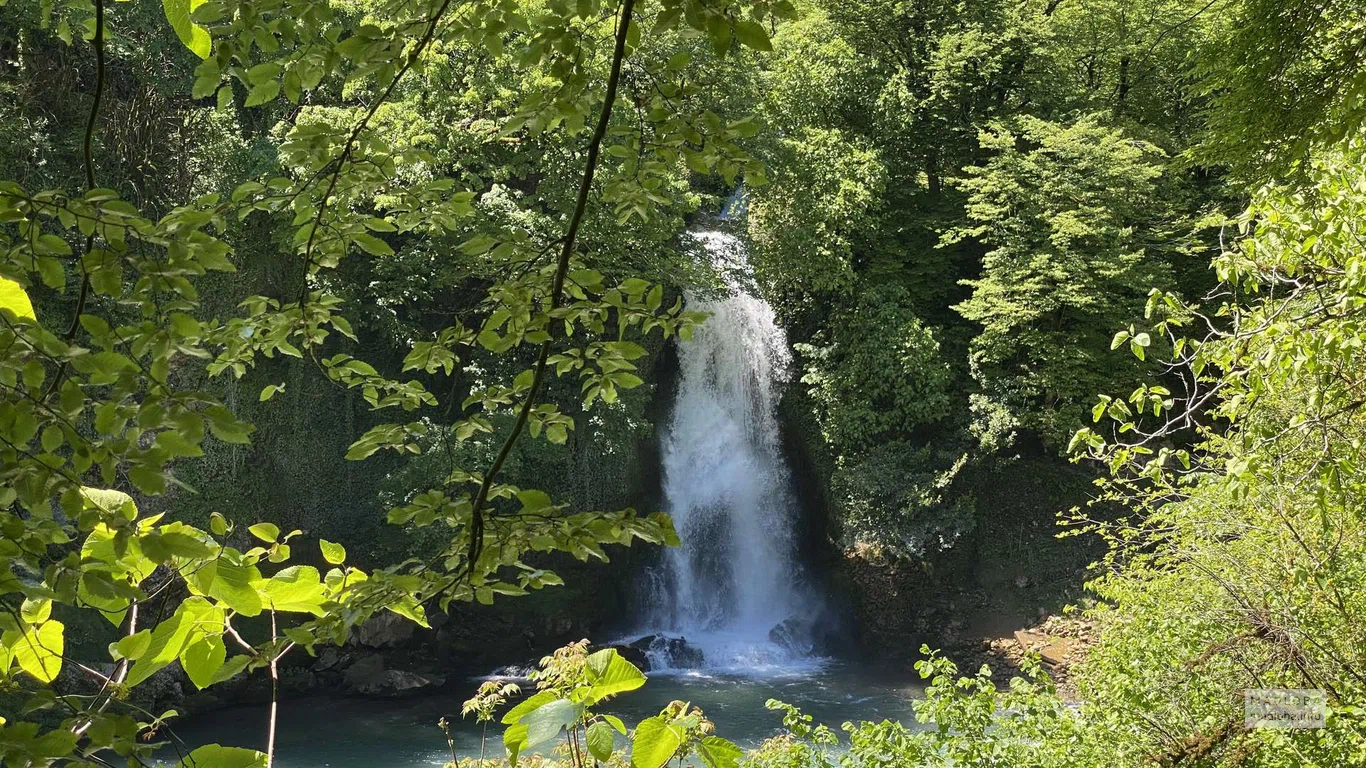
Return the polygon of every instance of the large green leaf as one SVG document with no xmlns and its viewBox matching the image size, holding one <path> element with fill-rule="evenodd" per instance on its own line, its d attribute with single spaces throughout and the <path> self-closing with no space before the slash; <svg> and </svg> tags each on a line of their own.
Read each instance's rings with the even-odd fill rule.
<svg viewBox="0 0 1366 768">
<path fill-rule="evenodd" d="M 325 593 L 318 571 L 311 566 L 293 566 L 282 570 L 268 579 L 259 582 L 261 593 L 267 607 L 280 611 L 311 613 L 316 616 L 322 616 L 324 612 L 322 606 L 325 599 Z"/>
<path fill-rule="evenodd" d="M 425 617 L 425 610 L 423 606 L 410 597 L 406 597 L 388 606 L 387 609 L 416 623 L 425 628 L 431 628 Z"/>
<path fill-rule="evenodd" d="M 766 30 L 759 22 L 743 20 L 733 23 L 734 36 L 744 45 L 755 50 L 766 51 L 772 51 L 773 47 Z"/>
<path fill-rule="evenodd" d="M 145 654 L 150 647 L 152 632 L 145 629 L 121 638 L 115 645 L 119 658 L 135 661 Z"/>
<path fill-rule="evenodd" d="M 36 321 L 36 316 L 31 302 L 25 290 L 16 282 L 7 278 L 0 277 L 0 309 L 10 311 L 16 318 Z"/>
<path fill-rule="evenodd" d="M 557 699 L 539 707 L 521 719 L 521 723 L 527 725 L 527 734 L 524 748 L 533 748 L 556 738 L 562 730 L 573 726 L 583 716 L 584 705 L 565 699 Z"/>
<path fill-rule="evenodd" d="M 508 727 L 504 733 L 503 740 L 510 764 L 515 768 L 520 754 L 526 742 L 528 727 L 523 724 L 516 724 Z"/>
<path fill-rule="evenodd" d="M 194 10 L 206 0 L 163 0 L 162 4 L 166 18 L 183 44 L 202 59 L 207 59 L 211 53 L 212 41 L 207 30 L 192 21 L 191 16 Z"/>
<path fill-rule="evenodd" d="M 557 695 L 550 691 L 541 691 L 518 703 L 500 719 L 503 724 L 512 725 L 520 722 L 525 715 L 550 702 L 558 699 Z"/>
<path fill-rule="evenodd" d="M 606 762 L 610 760 L 615 744 L 615 736 L 612 726 L 603 721 L 597 721 L 588 728 L 586 734 L 586 745 L 590 754 L 599 761 Z"/>
<path fill-rule="evenodd" d="M 61 670 L 64 651 L 64 627 L 62 623 L 54 620 L 49 620 L 24 632 L 12 649 L 13 658 L 23 670 L 44 683 L 52 683 Z"/>
<path fill-rule="evenodd" d="M 144 553 L 151 561 L 160 563 L 169 562 L 176 558 L 197 560 L 215 555 L 217 548 L 211 538 L 199 531 L 182 523 L 176 522 L 145 533 L 140 543 Z"/>
<path fill-rule="evenodd" d="M 117 490 L 88 487 L 83 486 L 80 490 L 84 511 L 97 511 L 104 515 L 118 514 L 128 520 L 135 520 L 138 514 L 138 510 L 135 503 L 129 494 Z"/>
<path fill-rule="evenodd" d="M 320 539 L 319 542 L 321 551 L 325 560 L 329 563 L 335 565 L 341 565 L 346 560 L 346 551 L 343 545 L 329 541 L 325 539 Z"/>
<path fill-rule="evenodd" d="M 614 649 L 605 649 L 591 654 L 587 660 L 587 676 L 591 685 L 585 703 L 590 706 L 612 696 L 639 688 L 645 683 L 646 678 L 642 671 L 624 658 Z"/>
<path fill-rule="evenodd" d="M 180 764 L 181 768 L 264 768 L 266 764 L 266 755 L 254 750 L 210 744 L 194 749 Z"/>
<path fill-rule="evenodd" d="M 179 657 L 184 671 L 197 688 L 203 689 L 216 682 L 216 676 L 226 659 L 226 649 L 221 636 L 210 635 L 185 646 Z"/>
<path fill-rule="evenodd" d="M 684 733 L 682 728 L 660 717 L 656 716 L 643 721 L 636 728 L 631 754 L 631 765 L 635 768 L 661 768 L 675 753 L 683 741 Z"/>
<path fill-rule="evenodd" d="M 279 538 L 280 529 L 275 524 L 267 522 L 253 524 L 248 529 L 251 534 L 256 537 L 267 543 L 273 543 Z"/>
<path fill-rule="evenodd" d="M 230 658 L 218 669 L 213 678 L 212 683 L 216 684 L 230 679 L 243 671 L 251 661 L 252 657 L 246 654 L 241 654 Z"/>
<path fill-rule="evenodd" d="M 697 744 L 697 754 L 708 768 L 738 768 L 740 762 L 744 755 L 744 751 L 738 746 L 726 739 L 714 735 L 705 737 Z"/>
<path fill-rule="evenodd" d="M 214 633 L 215 627 L 218 633 L 222 633 L 224 617 L 223 611 L 202 597 L 192 596 L 184 601 L 170 618 L 161 622 L 153 631 L 150 643 L 146 651 L 131 668 L 126 683 L 131 687 L 143 681 L 178 658 L 189 641 Z"/>
<path fill-rule="evenodd" d="M 112 625 L 122 624 L 131 596 L 137 595 L 132 589 L 155 570 L 157 564 L 143 554 L 139 539 L 133 538 L 117 542 L 118 537 L 112 529 L 102 523 L 95 527 L 82 545 L 81 556 L 86 562 L 96 561 L 102 565 L 89 565 L 77 584 L 77 595 L 83 604 L 96 608 Z M 83 494 L 89 491 L 98 489 L 83 489 Z M 127 495 L 111 491 L 119 496 Z M 130 498 L 128 505 L 133 506 Z"/>
<path fill-rule="evenodd" d="M 208 595 L 221 601 L 236 612 L 246 616 L 257 616 L 263 608 L 261 597 L 256 585 L 262 581 L 260 571 L 253 565 L 245 565 L 224 556 L 205 566 L 202 571 L 207 585 L 205 590 Z"/>
</svg>

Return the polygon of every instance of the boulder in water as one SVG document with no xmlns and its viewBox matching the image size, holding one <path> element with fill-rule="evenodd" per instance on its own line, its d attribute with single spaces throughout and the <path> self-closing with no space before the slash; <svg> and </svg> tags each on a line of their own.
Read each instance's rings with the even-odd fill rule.
<svg viewBox="0 0 1366 768">
<path fill-rule="evenodd" d="M 673 637 L 658 633 L 643 637 L 633 642 L 628 646 L 647 657 L 648 661 L 647 669 L 654 668 L 696 669 L 704 666 L 705 658 L 701 649 L 689 644 L 685 637 Z"/>
<path fill-rule="evenodd" d="M 384 661 L 380 656 L 374 655 L 365 657 L 348 667 L 343 676 L 347 687 L 357 693 L 373 696 L 395 697 L 441 686 L 445 681 L 444 677 L 437 675 L 429 675 L 411 671 L 386 668 Z"/>
<path fill-rule="evenodd" d="M 649 671 L 651 668 L 649 657 L 645 649 L 640 648 L 634 644 L 625 644 L 609 645 L 604 647 L 616 650 L 621 657 L 643 671 Z"/>
<path fill-rule="evenodd" d="M 768 634 L 769 641 L 786 649 L 795 655 L 802 656 L 809 655 L 814 649 L 810 624 L 796 617 L 789 617 L 773 627 Z"/>
</svg>

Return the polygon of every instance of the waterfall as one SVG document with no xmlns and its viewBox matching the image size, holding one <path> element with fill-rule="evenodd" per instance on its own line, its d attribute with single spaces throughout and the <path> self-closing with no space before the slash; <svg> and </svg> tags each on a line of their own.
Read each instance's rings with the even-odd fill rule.
<svg viewBox="0 0 1366 768">
<path fill-rule="evenodd" d="M 781 387 L 789 378 L 792 361 L 785 335 L 777 324 L 773 308 L 728 277 L 729 296 L 714 301 L 687 296 L 690 309 L 711 313 L 689 342 L 679 342 L 680 377 L 672 414 L 662 436 L 663 491 L 683 545 L 666 551 L 663 564 L 645 578 L 648 594 L 643 631 L 653 632 L 646 650 L 653 668 L 680 666 L 699 666 L 740 670 L 786 665 L 809 655 L 791 629 L 809 600 L 795 556 L 794 525 L 797 507 L 789 472 L 782 458 L 776 409 Z M 718 231 L 693 234 L 726 275 L 748 268 L 742 244 L 733 236 Z M 679 639 L 685 639 L 688 649 L 680 660 Z"/>
</svg>

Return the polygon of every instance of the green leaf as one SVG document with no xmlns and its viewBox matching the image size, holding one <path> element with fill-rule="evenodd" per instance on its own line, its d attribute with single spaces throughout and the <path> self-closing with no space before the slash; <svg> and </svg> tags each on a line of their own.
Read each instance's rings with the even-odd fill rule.
<svg viewBox="0 0 1366 768">
<path fill-rule="evenodd" d="M 44 452 L 53 452 L 63 444 L 65 439 L 60 427 L 51 425 L 44 428 L 41 434 L 40 443 Z"/>
<path fill-rule="evenodd" d="M 251 88 L 245 103 L 245 107 L 253 107 L 262 105 L 274 100 L 279 94 L 281 85 L 278 80 L 269 80 Z"/>
<path fill-rule="evenodd" d="M 217 670 L 211 683 L 216 684 L 231 679 L 243 671 L 250 662 L 252 657 L 246 654 L 242 654 L 229 659 Z"/>
<path fill-rule="evenodd" d="M 324 558 L 328 563 L 335 565 L 339 565 L 345 562 L 347 553 L 343 545 L 329 541 L 325 539 L 320 539 L 319 542 L 321 551 Z"/>
<path fill-rule="evenodd" d="M 557 699 L 557 695 L 551 691 L 541 691 L 523 700 L 502 716 L 501 722 L 506 725 L 512 725 L 520 722 L 523 717 L 541 706 Z"/>
<path fill-rule="evenodd" d="M 509 727 L 504 731 L 503 740 L 510 764 L 515 768 L 518 762 L 519 755 L 526 743 L 527 733 L 527 725 L 517 724 Z"/>
<path fill-rule="evenodd" d="M 609 648 L 595 652 L 587 658 L 586 673 L 591 686 L 585 700 L 586 705 L 590 706 L 615 695 L 637 689 L 644 685 L 646 678 L 641 670 L 621 656 L 617 650 Z"/>
<path fill-rule="evenodd" d="M 552 424 L 546 428 L 547 439 L 553 444 L 562 445 L 567 441 L 567 429 L 565 425 L 561 424 Z"/>
<path fill-rule="evenodd" d="M 60 672 L 65 648 L 64 643 L 64 626 L 60 621 L 48 620 L 35 628 L 31 627 L 19 637 L 12 650 L 14 659 L 22 669 L 43 683 L 51 684 Z"/>
<path fill-rule="evenodd" d="M 210 430 L 216 438 L 228 443 L 239 444 L 246 444 L 250 443 L 249 434 L 255 428 L 239 420 L 225 407 L 218 405 L 205 408 L 203 412 Z"/>
<path fill-rule="evenodd" d="M 431 628 L 425 617 L 425 609 L 412 598 L 408 597 L 387 607 L 389 611 L 415 622 L 425 628 Z"/>
<path fill-rule="evenodd" d="M 192 596 L 183 601 L 172 616 L 158 624 L 153 630 L 148 648 L 133 665 L 125 682 L 130 687 L 137 685 L 178 658 L 191 638 L 223 632 L 224 612 L 202 597 Z"/>
<path fill-rule="evenodd" d="M 557 699 L 539 707 L 522 719 L 521 723 L 527 726 L 527 734 L 524 748 L 532 748 L 555 739 L 561 731 L 574 725 L 582 716 L 585 706 L 568 699 Z"/>
<path fill-rule="evenodd" d="M 180 764 L 181 768 L 266 768 L 266 755 L 255 750 L 211 744 L 194 749 Z"/>
<path fill-rule="evenodd" d="M 226 659 L 226 649 L 221 637 L 217 635 L 209 635 L 186 646 L 179 655 L 182 667 L 194 685 L 202 690 L 215 682 L 217 673 L 223 666 Z"/>
<path fill-rule="evenodd" d="M 586 745 L 589 752 L 596 760 L 608 763 L 614 750 L 615 738 L 613 728 L 607 723 L 599 720 L 588 727 L 586 734 Z"/>
<path fill-rule="evenodd" d="M 667 721 L 663 717 L 656 716 L 643 721 L 637 726 L 631 752 L 631 764 L 633 768 L 662 768 L 673 756 L 682 743 L 684 736 L 683 729 L 677 725 Z"/>
<path fill-rule="evenodd" d="M 119 658 L 135 661 L 142 657 L 150 647 L 152 631 L 145 629 L 122 638 L 116 643 L 115 647 Z"/>
<path fill-rule="evenodd" d="M 260 590 L 266 605 L 274 610 L 290 612 L 310 613 L 316 616 L 322 616 L 324 612 L 322 605 L 325 600 L 325 593 L 318 570 L 310 566 L 293 566 L 284 569 L 260 583 Z"/>
<path fill-rule="evenodd" d="M 267 543 L 274 543 L 278 538 L 280 532 L 278 526 L 267 522 L 262 522 L 250 526 L 248 530 L 256 537 Z"/>
<path fill-rule="evenodd" d="M 205 591 L 208 595 L 219 600 L 237 612 L 247 616 L 257 616 L 262 610 L 261 597 L 254 586 L 262 577 L 257 567 L 230 562 L 226 559 L 222 558 L 205 566 L 202 570 L 208 580 L 208 587 Z"/>
<path fill-rule="evenodd" d="M 7 310 L 19 319 L 26 319 L 36 322 L 36 315 L 29 297 L 23 287 L 16 282 L 7 278 L 0 277 L 0 310 Z"/>
<path fill-rule="evenodd" d="M 88 487 L 81 487 L 82 511 L 96 511 L 106 515 L 113 514 L 118 515 L 129 521 L 136 519 L 138 512 L 136 505 L 129 495 L 121 491 Z"/>
<path fill-rule="evenodd" d="M 516 495 L 524 510 L 533 511 L 545 509 L 552 506 L 553 503 L 549 495 L 539 490 L 532 489 L 521 491 Z"/>
<path fill-rule="evenodd" d="M 486 348 L 492 351 L 499 351 L 503 344 L 503 339 L 497 332 L 486 328 L 479 333 L 477 337 L 477 341 Z"/>
<path fill-rule="evenodd" d="M 184 45 L 202 59 L 206 59 L 210 56 L 212 45 L 211 37 L 206 29 L 191 20 L 191 14 L 206 0 L 163 0 L 162 3 L 165 16 L 178 37 Z"/>
<path fill-rule="evenodd" d="M 772 52 L 773 48 L 766 30 L 757 21 L 743 20 L 734 23 L 734 34 L 741 44 L 756 50 Z"/>
<path fill-rule="evenodd" d="M 709 768 L 738 768 L 740 762 L 744 755 L 744 751 L 732 742 L 720 737 L 712 735 L 703 738 L 697 745 L 697 753 L 705 765 Z"/>
<path fill-rule="evenodd" d="M 386 242 L 370 234 L 358 232 L 352 235 L 352 239 L 361 249 L 370 254 L 376 256 L 387 256 L 395 254 L 393 250 Z"/>
<path fill-rule="evenodd" d="M 20 615 L 24 622 L 35 625 L 40 624 L 48 620 L 51 614 L 52 601 L 47 599 L 27 599 L 22 602 Z"/>
</svg>

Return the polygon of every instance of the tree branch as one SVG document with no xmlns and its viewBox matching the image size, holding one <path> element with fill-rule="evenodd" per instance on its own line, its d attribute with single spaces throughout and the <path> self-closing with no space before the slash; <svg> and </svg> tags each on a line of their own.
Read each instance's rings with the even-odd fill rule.
<svg viewBox="0 0 1366 768">
<path fill-rule="evenodd" d="M 95 12 L 95 27 L 92 42 L 96 57 L 96 77 L 95 90 L 85 129 L 83 143 L 83 160 L 87 191 L 95 189 L 96 185 L 93 156 L 94 135 L 101 106 L 105 82 L 104 11 L 104 0 L 94 0 Z M 70 325 L 63 339 L 69 344 L 75 337 L 91 288 L 89 276 L 83 260 L 77 260 L 82 276 L 77 302 Z M 58 389 L 68 368 L 68 361 L 63 360 L 41 399 L 45 400 Z M 93 249 L 95 235 L 93 229 L 85 243 L 84 255 L 88 256 Z"/>
<path fill-rule="evenodd" d="M 635 0 L 623 0 L 616 33 L 612 62 L 603 105 L 587 150 L 586 163 L 569 226 L 564 238 L 551 288 L 550 316 L 561 306 L 563 290 L 577 238 L 587 206 L 603 142 L 606 136 L 626 54 L 625 48 Z M 548 338 L 541 345 L 531 384 L 516 420 L 489 470 L 484 477 L 471 508 L 471 528 L 465 573 L 472 574 L 483 547 L 484 513 L 490 491 L 527 422 L 543 382 L 552 343 Z"/>
</svg>

